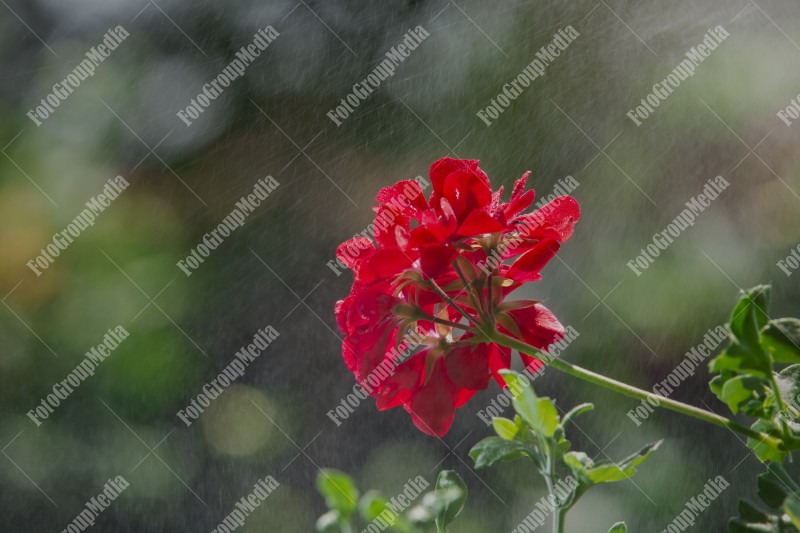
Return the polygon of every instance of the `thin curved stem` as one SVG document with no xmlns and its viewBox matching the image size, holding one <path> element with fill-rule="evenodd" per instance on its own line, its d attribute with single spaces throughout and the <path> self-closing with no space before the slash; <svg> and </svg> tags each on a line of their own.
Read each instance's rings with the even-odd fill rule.
<svg viewBox="0 0 800 533">
<path fill-rule="evenodd" d="M 454 269 L 461 281 L 473 307 L 483 320 L 485 320 L 485 316 L 483 314 L 483 310 L 480 304 L 480 299 L 475 297 L 476 296 L 472 282 L 467 281 L 467 280 L 456 260 L 453 264 Z"/>
<path fill-rule="evenodd" d="M 450 305 L 456 309 L 459 313 L 472 323 L 477 326 L 478 324 L 474 317 L 470 315 L 437 285 L 433 279 L 429 279 L 428 282 L 431 288 Z"/>
<path fill-rule="evenodd" d="M 469 325 L 435 317 L 428 315 L 426 315 L 420 319 L 430 321 L 435 323 L 449 326 L 449 327 L 461 329 L 470 332 L 474 332 L 473 328 Z"/>
<path fill-rule="evenodd" d="M 781 445 L 782 441 L 766 434 L 741 425 L 717 414 L 640 389 L 575 365 L 561 359 L 550 357 L 543 359 L 552 367 L 583 380 L 633 398 L 649 401 L 649 403 L 722 427 L 727 428 L 738 433 L 776 447 Z M 517 339 L 494 330 L 488 338 L 498 344 L 528 354 L 535 354 L 539 352 L 537 348 Z"/>
</svg>

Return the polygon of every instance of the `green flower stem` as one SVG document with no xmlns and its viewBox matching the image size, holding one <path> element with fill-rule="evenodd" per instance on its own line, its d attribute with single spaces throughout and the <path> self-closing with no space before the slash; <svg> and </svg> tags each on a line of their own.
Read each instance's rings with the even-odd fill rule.
<svg viewBox="0 0 800 533">
<path fill-rule="evenodd" d="M 784 437 L 790 437 L 792 434 L 786 419 L 786 406 L 782 397 L 773 373 L 769 373 L 769 379 L 779 412 L 779 416 Z"/>
<path fill-rule="evenodd" d="M 562 503 L 559 499 L 555 491 L 555 487 L 557 483 L 555 450 L 548 450 L 549 461 L 547 474 L 545 478 L 549 494 L 555 496 L 556 508 L 552 520 L 552 529 L 553 533 L 563 533 L 563 522 Z"/>
<path fill-rule="evenodd" d="M 453 267 L 461 281 L 472 305 L 483 321 L 487 321 L 482 308 L 479 303 L 479 296 L 476 298 L 475 290 L 471 283 L 466 278 L 461 268 L 459 267 L 457 262 L 453 262 Z"/>
<path fill-rule="evenodd" d="M 598 385 L 627 396 L 641 400 L 651 400 L 651 404 L 659 406 L 707 422 L 726 428 L 774 447 L 780 448 L 782 441 L 764 433 L 745 427 L 717 414 L 640 389 L 575 365 L 561 359 L 546 356 L 543 360 L 552 367 L 588 382 Z M 499 332 L 495 331 L 489 335 L 490 340 L 502 346 L 514 349 L 527 354 L 538 354 L 538 349 L 522 341 Z"/>
<path fill-rule="evenodd" d="M 421 317 L 422 320 L 426 320 L 435 323 L 448 326 L 454 328 L 470 331 L 472 330 L 468 325 L 455 322 L 428 315 Z"/>
</svg>

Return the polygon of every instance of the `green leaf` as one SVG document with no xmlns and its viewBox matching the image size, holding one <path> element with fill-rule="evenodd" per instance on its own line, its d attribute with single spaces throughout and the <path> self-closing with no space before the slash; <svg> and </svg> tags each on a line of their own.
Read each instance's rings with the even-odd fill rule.
<svg viewBox="0 0 800 533">
<path fill-rule="evenodd" d="M 769 520 L 769 516 L 745 500 L 740 500 L 738 506 L 738 510 L 741 517 L 751 522 L 762 523 L 767 523 Z"/>
<path fill-rule="evenodd" d="M 564 462 L 581 482 L 593 484 L 613 482 L 628 478 L 636 472 L 636 467 L 648 458 L 650 454 L 658 448 L 662 441 L 657 441 L 646 446 L 642 449 L 617 463 L 595 463 L 589 456 L 582 452 L 570 452 L 564 455 Z"/>
<path fill-rule="evenodd" d="M 791 494 L 786 500 L 783 507 L 784 511 L 788 516 L 795 527 L 800 527 L 800 499 L 795 494 Z"/>
<path fill-rule="evenodd" d="M 752 349 L 760 349 L 759 332 L 769 321 L 768 313 L 771 288 L 767 285 L 761 285 L 744 291 L 733 310 L 729 324 L 731 331 L 741 343 Z"/>
<path fill-rule="evenodd" d="M 720 399 L 725 402 L 734 414 L 737 414 L 740 410 L 751 416 L 766 416 L 766 409 L 764 404 L 765 392 L 769 387 L 768 382 L 762 378 L 747 374 L 743 374 L 732 378 L 726 381 L 723 386 L 721 395 L 719 395 Z"/>
<path fill-rule="evenodd" d="M 624 522 L 619 522 L 615 524 L 614 524 L 608 532 L 609 533 L 627 533 L 627 528 Z"/>
<path fill-rule="evenodd" d="M 482 468 L 491 466 L 499 461 L 515 460 L 529 455 L 534 460 L 536 452 L 531 447 L 524 443 L 516 441 L 510 441 L 497 437 L 488 437 L 478 442 L 469 452 L 470 457 L 474 460 L 476 468 Z"/>
<path fill-rule="evenodd" d="M 800 364 L 796 364 L 785 368 L 774 377 L 780 394 L 786 408 L 786 417 L 791 423 L 794 429 L 798 429 L 798 420 L 800 417 Z"/>
<path fill-rule="evenodd" d="M 380 515 L 387 508 L 388 501 L 379 491 L 371 490 L 363 495 L 359 503 L 359 510 L 361 515 L 365 521 L 370 522 Z"/>
<path fill-rule="evenodd" d="M 779 449 L 778 447 L 762 439 L 747 438 L 747 446 L 751 448 L 757 456 L 763 462 L 782 462 L 785 455 L 789 452 Z M 780 438 L 783 433 L 774 420 L 760 418 L 751 427 L 751 429 Z"/>
<path fill-rule="evenodd" d="M 764 473 L 760 474 L 757 479 L 758 493 L 759 498 L 767 505 L 773 509 L 777 509 L 781 508 L 790 491 L 774 471 L 768 469 Z"/>
<path fill-rule="evenodd" d="M 584 403 L 574 407 L 563 416 L 561 423 L 562 428 L 566 428 L 568 424 L 572 421 L 572 419 L 586 412 L 590 411 L 594 409 L 594 405 L 590 403 Z"/>
<path fill-rule="evenodd" d="M 771 320 L 762 331 L 762 345 L 772 356 L 776 362 L 785 363 L 800 363 L 800 319 L 794 318 L 780 318 L 782 319 Z"/>
<path fill-rule="evenodd" d="M 515 422 L 507 418 L 497 417 L 492 420 L 493 427 L 498 436 L 506 440 L 513 440 L 517 433 L 519 428 Z"/>
<path fill-rule="evenodd" d="M 619 466 L 625 469 L 629 469 L 637 466 L 642 463 L 655 451 L 659 448 L 663 441 L 664 440 L 659 440 L 644 446 L 643 448 L 627 457 L 618 463 Z"/>
<path fill-rule="evenodd" d="M 584 452 L 576 451 L 564 453 L 562 459 L 564 463 L 581 484 L 586 485 L 591 485 L 592 483 L 590 479 L 590 471 L 595 465 L 594 461 Z"/>
<path fill-rule="evenodd" d="M 730 377 L 738 373 L 748 373 L 762 377 L 767 377 L 772 370 L 772 362 L 766 352 L 759 346 L 752 348 L 746 346 L 734 340 L 716 357 L 709 362 L 709 370 L 713 373 L 721 373 Z"/>
<path fill-rule="evenodd" d="M 765 472 L 758 476 L 758 494 L 762 501 L 775 511 L 765 512 L 749 502 L 741 499 L 738 505 L 739 516 L 728 523 L 729 531 L 733 533 L 799 533 L 792 521 L 797 518 L 798 502 L 795 497 L 790 503 L 789 499 L 791 492 L 800 488 L 788 475 L 779 463 L 771 463 Z"/>
<path fill-rule="evenodd" d="M 555 449 L 555 453 L 557 457 L 563 456 L 564 454 L 568 452 L 571 446 L 571 442 L 567 439 L 561 438 L 556 443 Z"/>
<path fill-rule="evenodd" d="M 325 498 L 328 508 L 339 511 L 344 518 L 348 517 L 356 508 L 359 495 L 352 478 L 340 471 L 332 469 L 322 469 L 317 477 L 317 487 L 319 491 Z"/>
<path fill-rule="evenodd" d="M 519 373 L 509 370 L 500 370 L 501 374 L 505 380 L 512 394 L 512 402 L 516 411 L 534 431 L 543 436 L 548 438 L 553 436 L 559 424 L 559 417 L 554 403 L 548 398 L 538 398 L 526 378 L 523 382 Z"/>
<path fill-rule="evenodd" d="M 589 481 L 594 484 L 615 482 L 625 479 L 629 477 L 625 470 L 614 464 L 608 463 L 596 466 L 587 471 Z"/>
<path fill-rule="evenodd" d="M 436 515 L 435 522 L 438 529 L 442 530 L 446 530 L 446 526 L 452 522 L 460 512 L 464 506 L 467 496 L 468 490 L 465 483 L 455 471 L 445 470 L 439 474 L 436 484 L 435 493 L 442 498 L 443 507 Z"/>
</svg>

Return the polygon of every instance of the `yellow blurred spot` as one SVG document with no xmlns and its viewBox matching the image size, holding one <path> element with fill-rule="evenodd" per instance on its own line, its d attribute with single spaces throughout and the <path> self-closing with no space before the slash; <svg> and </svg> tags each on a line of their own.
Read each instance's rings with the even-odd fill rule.
<svg viewBox="0 0 800 533">
<path fill-rule="evenodd" d="M 275 445 L 283 437 L 280 432 L 267 417 L 276 420 L 277 410 L 273 402 L 259 390 L 252 387 L 241 385 L 232 385 L 229 389 L 217 398 L 201 417 L 203 431 L 210 445 L 217 451 L 224 454 L 238 456 L 250 455 L 270 445 Z"/>
</svg>

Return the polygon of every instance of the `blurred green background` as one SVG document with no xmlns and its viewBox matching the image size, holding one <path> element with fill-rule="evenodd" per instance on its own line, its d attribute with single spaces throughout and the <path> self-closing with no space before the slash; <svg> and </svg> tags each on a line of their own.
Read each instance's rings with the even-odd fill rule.
<svg viewBox="0 0 800 533">
<path fill-rule="evenodd" d="M 6 1 L 0 8 L 0 293 L 0 448 L 0 519 L 5 531 L 50 531 L 64 528 L 108 479 L 123 474 L 132 486 L 100 517 L 101 531 L 196 531 L 213 529 L 258 479 L 272 474 L 282 485 L 246 523 L 243 532 L 310 531 L 324 504 L 312 486 L 319 467 L 336 467 L 352 474 L 362 486 L 396 494 L 408 479 L 452 467 L 467 481 L 472 493 L 453 530 L 466 533 L 511 530 L 545 492 L 532 467 L 513 464 L 474 473 L 466 451 L 491 431 L 476 415 L 500 392 L 496 384 L 463 407 L 443 442 L 418 433 L 403 410 L 380 413 L 366 401 L 339 428 L 327 417 L 355 383 L 344 365 L 332 306 L 347 293 L 352 277 L 329 269 L 337 245 L 370 224 L 375 193 L 382 186 L 423 174 L 442 156 L 478 159 L 495 184 L 508 186 L 527 169 L 541 197 L 567 176 L 575 177 L 583 214 L 574 236 L 528 292 L 581 334 L 562 357 L 645 388 L 664 378 L 706 331 L 725 321 L 739 288 L 772 281 L 775 316 L 800 315 L 800 275 L 786 276 L 775 264 L 800 243 L 800 162 L 796 148 L 800 125 L 788 127 L 774 115 L 800 92 L 800 5 L 778 2 L 483 2 L 479 1 L 232 2 L 52 0 Z M 619 458 L 659 437 L 667 441 L 632 481 L 596 489 L 569 514 L 568 531 L 592 533 L 624 519 L 633 531 L 661 531 L 710 478 L 722 475 L 733 484 L 699 519 L 695 531 L 721 531 L 741 495 L 753 495 L 759 463 L 732 433 L 659 411 L 638 427 L 624 414 L 636 404 L 550 371 L 535 383 L 538 394 L 554 396 L 563 408 L 591 400 L 599 408 L 581 421 L 572 443 L 595 457 Z M 260 328 L 271 324 L 281 335 L 190 428 L 175 416 Z M 175 115 L 267 24 L 281 32 L 275 42 L 189 128 Z M 717 174 L 732 184 L 640 278 L 625 265 Z M 712 27 L 722 24 L 731 34 L 640 128 L 625 117 Z M 38 428 L 26 416 L 108 331 L 121 323 L 132 335 Z M 39 278 L 24 266 L 117 174 L 132 184 Z M 476 116 L 561 28 L 571 24 L 581 35 L 489 128 Z M 175 265 L 267 174 L 281 185 L 189 278 Z M 325 116 L 417 24 L 431 33 L 386 82 L 339 127 Z M 40 127 L 24 116 L 117 24 L 131 34 Z M 721 412 L 703 369 L 671 397 Z"/>
</svg>

